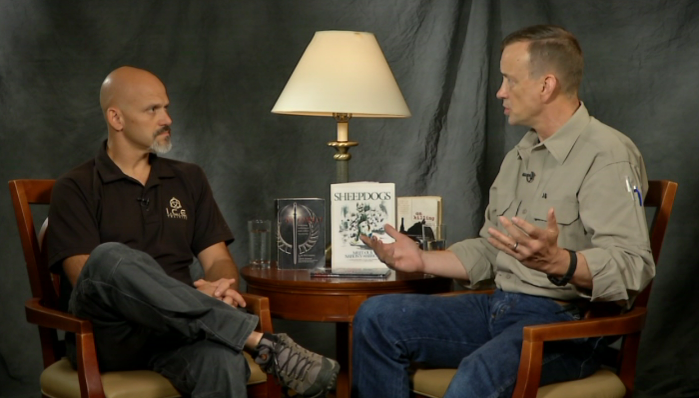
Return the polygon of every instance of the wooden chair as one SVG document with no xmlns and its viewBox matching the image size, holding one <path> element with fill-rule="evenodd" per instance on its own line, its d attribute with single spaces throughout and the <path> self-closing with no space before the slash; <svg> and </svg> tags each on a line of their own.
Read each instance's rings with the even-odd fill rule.
<svg viewBox="0 0 699 398">
<path fill-rule="evenodd" d="M 86 397 L 129 398 L 158 398 L 181 397 L 179 393 L 166 378 L 155 372 L 146 370 L 100 373 L 96 353 L 91 322 L 58 310 L 59 281 L 57 276 L 49 272 L 45 239 L 46 221 L 37 235 L 30 205 L 36 204 L 49 205 L 54 180 L 12 180 L 9 184 L 33 297 L 25 302 L 26 317 L 28 322 L 38 325 L 42 349 L 44 368 L 40 381 L 43 397 L 60 398 Z M 248 397 L 279 397 L 282 392 L 272 377 L 261 370 L 249 355 L 245 354 L 251 369 L 251 376 L 248 382 Z M 273 332 L 268 298 L 247 294 L 243 294 L 249 309 L 261 318 L 257 331 Z M 64 357 L 65 349 L 63 342 L 58 340 L 57 330 L 72 332 L 76 335 L 78 370 L 73 370 L 68 360 Z"/>
<path fill-rule="evenodd" d="M 607 398 L 632 397 L 637 355 L 641 331 L 645 323 L 648 300 L 651 288 L 650 284 L 636 299 L 632 311 L 621 314 L 610 315 L 610 306 L 603 303 L 592 306 L 583 320 L 525 327 L 523 331 L 524 338 L 517 381 L 513 395 L 517 398 L 586 398 L 590 397 Z M 551 341 L 593 337 L 600 336 L 622 336 L 621 348 L 615 362 L 615 372 L 603 369 L 584 379 L 560 383 L 539 387 L 544 342 Z M 650 231 L 651 248 L 654 260 L 657 265 L 678 185 L 674 182 L 666 180 L 651 181 L 644 206 L 656 208 Z M 457 369 L 419 369 L 411 377 L 415 396 L 419 398 L 442 398 Z M 453 292 L 448 294 L 459 294 L 463 292 Z"/>
</svg>

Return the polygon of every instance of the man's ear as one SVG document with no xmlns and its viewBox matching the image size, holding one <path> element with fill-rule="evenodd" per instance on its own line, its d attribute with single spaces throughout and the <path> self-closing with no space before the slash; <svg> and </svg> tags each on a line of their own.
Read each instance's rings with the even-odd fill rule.
<svg viewBox="0 0 699 398">
<path fill-rule="evenodd" d="M 559 87 L 559 80 L 552 74 L 548 74 L 543 77 L 543 82 L 540 94 L 544 102 L 548 102 L 554 95 L 558 91 Z"/>
<path fill-rule="evenodd" d="M 110 107 L 107 111 L 107 120 L 112 129 L 116 131 L 123 131 L 123 116 L 120 110 L 116 108 Z"/>
</svg>

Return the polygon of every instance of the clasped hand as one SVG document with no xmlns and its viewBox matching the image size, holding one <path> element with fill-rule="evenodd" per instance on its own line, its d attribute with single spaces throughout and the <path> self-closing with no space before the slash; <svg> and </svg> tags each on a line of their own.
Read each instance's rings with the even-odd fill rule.
<svg viewBox="0 0 699 398">
<path fill-rule="evenodd" d="M 194 282 L 194 287 L 198 290 L 212 297 L 220 300 L 234 307 L 245 307 L 246 305 L 245 301 L 241 295 L 233 288 L 235 279 L 231 278 L 222 278 L 213 282 L 202 279 L 200 279 Z"/>
<path fill-rule="evenodd" d="M 488 240 L 493 246 L 515 258 L 527 267 L 547 273 L 553 273 L 558 259 L 560 259 L 562 249 L 557 245 L 559 231 L 553 207 L 547 213 L 547 225 L 545 229 L 538 228 L 518 217 L 514 217 L 510 220 L 505 217 L 499 217 L 500 223 L 507 232 L 506 234 L 492 227 L 488 229 L 490 236 Z"/>
</svg>

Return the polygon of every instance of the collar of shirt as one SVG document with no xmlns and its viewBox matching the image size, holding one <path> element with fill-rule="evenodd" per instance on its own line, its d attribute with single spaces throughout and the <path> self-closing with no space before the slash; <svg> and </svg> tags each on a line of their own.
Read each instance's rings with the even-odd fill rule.
<svg viewBox="0 0 699 398">
<path fill-rule="evenodd" d="M 516 146 L 517 151 L 520 158 L 527 158 L 530 152 L 536 147 L 542 145 L 546 147 L 559 165 L 563 163 L 571 151 L 573 146 L 582 132 L 590 122 L 591 118 L 582 100 L 578 109 L 564 125 L 554 134 L 542 143 L 539 140 L 537 133 L 532 128 L 528 131 Z"/>
<path fill-rule="evenodd" d="M 123 179 L 133 180 L 132 178 L 123 173 L 120 169 L 109 156 L 107 152 L 107 140 L 104 140 L 95 159 L 96 168 L 104 184 Z M 175 176 L 174 172 L 166 162 L 161 162 L 156 154 L 151 153 L 149 156 L 149 161 L 151 169 L 146 186 L 157 185 L 161 178 L 170 178 Z"/>
</svg>

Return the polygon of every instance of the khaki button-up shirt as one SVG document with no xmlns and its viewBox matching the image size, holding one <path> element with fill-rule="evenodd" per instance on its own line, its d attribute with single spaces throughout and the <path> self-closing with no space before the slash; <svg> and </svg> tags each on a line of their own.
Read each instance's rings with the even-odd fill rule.
<svg viewBox="0 0 699 398">
<path fill-rule="evenodd" d="M 539 142 L 536 132 L 529 130 L 513 150 L 508 153 L 490 190 L 490 201 L 485 214 L 486 221 L 478 237 L 454 244 L 448 249 L 454 252 L 468 272 L 471 287 L 494 278 L 497 287 L 503 290 L 567 300 L 583 297 L 595 301 L 619 301 L 627 303 L 649 283 L 656 271 L 651 252 L 645 212 L 632 188 L 638 187 L 645 195 L 648 185 L 644 162 L 640 153 L 628 137 L 590 116 L 583 103 L 567 123 L 544 142 Z M 554 208 L 559 230 L 558 246 L 582 253 L 586 259 L 593 278 L 592 291 L 577 288 L 571 284 L 561 287 L 553 285 L 544 273 L 528 268 L 511 256 L 494 248 L 487 241 L 489 226 L 506 232 L 498 220 L 499 216 L 511 217 L 517 216 L 542 229 L 547 226 L 547 210 Z"/>
</svg>

